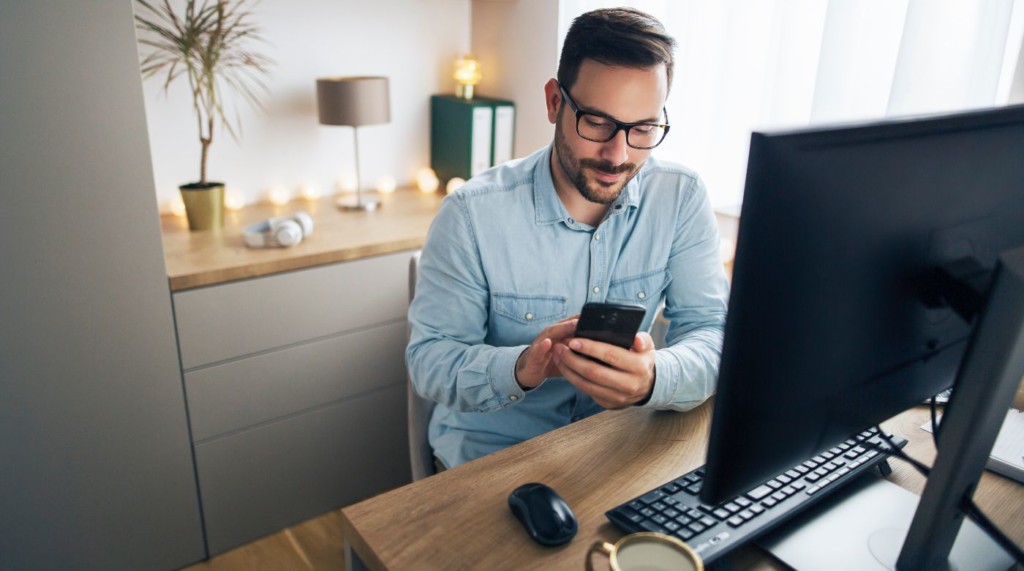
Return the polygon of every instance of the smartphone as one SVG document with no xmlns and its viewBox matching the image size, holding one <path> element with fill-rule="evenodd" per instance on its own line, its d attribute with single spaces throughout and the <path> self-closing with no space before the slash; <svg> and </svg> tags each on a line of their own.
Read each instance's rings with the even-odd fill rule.
<svg viewBox="0 0 1024 571">
<path fill-rule="evenodd" d="M 583 308 L 575 332 L 575 336 L 604 342 L 628 349 L 632 347 L 635 337 L 644 318 L 646 310 L 643 306 L 626 304 L 604 303 L 586 303 Z"/>
</svg>

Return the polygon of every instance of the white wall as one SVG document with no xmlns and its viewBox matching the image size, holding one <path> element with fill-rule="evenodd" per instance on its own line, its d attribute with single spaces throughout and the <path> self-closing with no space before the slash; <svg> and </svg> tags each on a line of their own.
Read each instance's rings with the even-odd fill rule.
<svg viewBox="0 0 1024 571">
<path fill-rule="evenodd" d="M 478 94 L 514 100 L 517 111 L 514 156 L 522 157 L 551 142 L 554 131 L 546 116 L 543 87 L 546 81 L 556 75 L 561 39 L 558 34 L 559 2 L 551 0 L 472 0 L 472 49 L 482 65 L 483 78 L 477 89 Z"/>
<path fill-rule="evenodd" d="M 470 0 L 265 0 L 255 4 L 256 21 L 267 41 L 258 50 L 276 61 L 269 80 L 268 113 L 262 114 L 241 106 L 242 134 L 238 143 L 223 131 L 216 133 L 209 160 L 208 179 L 227 182 L 229 192 L 238 192 L 247 203 L 263 200 L 270 188 L 283 187 L 295 193 L 303 184 L 313 184 L 323 193 L 334 193 L 337 178 L 354 176 L 352 128 L 319 126 L 315 103 L 315 81 L 318 76 L 383 75 L 390 77 L 392 123 L 359 128 L 360 165 L 364 188 L 371 188 L 380 176 L 392 176 L 401 184 L 411 184 L 416 169 L 429 165 L 429 95 L 452 90 L 450 75 L 455 57 L 470 48 Z M 198 180 L 200 147 L 186 83 L 179 83 L 164 96 L 161 79 L 153 78 L 145 82 L 145 102 L 157 197 L 163 211 L 178 195 L 177 185 Z"/>
</svg>

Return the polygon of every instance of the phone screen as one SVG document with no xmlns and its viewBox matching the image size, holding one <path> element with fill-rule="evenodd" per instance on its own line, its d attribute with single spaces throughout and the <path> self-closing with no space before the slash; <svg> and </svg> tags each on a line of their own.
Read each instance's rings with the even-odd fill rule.
<svg viewBox="0 0 1024 571">
<path fill-rule="evenodd" d="M 575 336 L 605 342 L 624 348 L 629 349 L 632 345 L 646 312 L 645 307 L 634 305 L 606 303 L 586 303 L 583 308 L 577 326 Z"/>
</svg>

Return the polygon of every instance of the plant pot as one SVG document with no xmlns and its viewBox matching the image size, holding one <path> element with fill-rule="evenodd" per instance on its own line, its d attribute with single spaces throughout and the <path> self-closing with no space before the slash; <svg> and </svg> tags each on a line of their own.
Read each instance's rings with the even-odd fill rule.
<svg viewBox="0 0 1024 571">
<path fill-rule="evenodd" d="M 201 230 L 220 229 L 223 225 L 224 199 L 224 184 L 215 182 L 209 183 L 192 183 L 178 186 L 184 203 L 189 226 L 189 229 L 194 231 Z"/>
</svg>

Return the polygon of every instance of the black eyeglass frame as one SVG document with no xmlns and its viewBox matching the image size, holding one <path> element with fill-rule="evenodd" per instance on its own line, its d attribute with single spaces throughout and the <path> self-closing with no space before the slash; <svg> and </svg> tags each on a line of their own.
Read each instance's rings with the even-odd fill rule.
<svg viewBox="0 0 1024 571">
<path fill-rule="evenodd" d="M 581 110 L 563 85 L 559 82 L 559 88 L 564 98 L 576 116 L 576 129 L 577 135 L 586 140 L 601 143 L 608 142 L 615 138 L 619 131 L 625 131 L 626 142 L 629 147 L 639 150 L 650 150 L 655 148 L 663 142 L 669 131 L 671 126 L 668 122 L 667 108 L 663 107 L 666 123 L 641 122 L 629 123 L 622 122 L 605 114 Z M 585 115 L 592 115 L 608 121 L 614 124 L 615 128 L 606 139 L 595 139 L 585 136 L 580 132 L 579 125 L 581 118 Z M 631 128 L 645 126 L 663 128 L 664 132 L 660 140 L 652 146 L 637 146 L 630 143 L 629 136 Z"/>
</svg>

